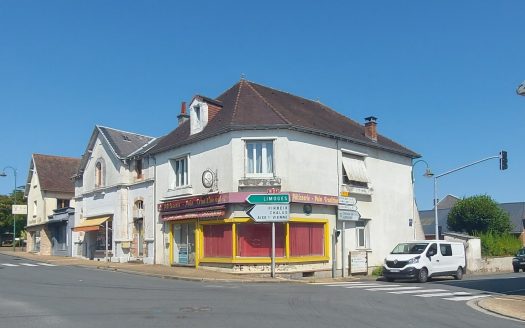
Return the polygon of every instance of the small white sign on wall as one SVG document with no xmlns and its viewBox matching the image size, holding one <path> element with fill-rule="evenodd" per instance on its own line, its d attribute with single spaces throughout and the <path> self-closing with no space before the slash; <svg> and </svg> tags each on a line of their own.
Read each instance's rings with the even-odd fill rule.
<svg viewBox="0 0 525 328">
<path fill-rule="evenodd" d="M 27 215 L 27 205 L 12 205 L 12 214 L 16 214 Z"/>
<path fill-rule="evenodd" d="M 350 272 L 351 274 L 358 273 L 368 273 L 367 252 L 365 251 L 353 251 L 351 252 L 350 253 Z"/>
</svg>

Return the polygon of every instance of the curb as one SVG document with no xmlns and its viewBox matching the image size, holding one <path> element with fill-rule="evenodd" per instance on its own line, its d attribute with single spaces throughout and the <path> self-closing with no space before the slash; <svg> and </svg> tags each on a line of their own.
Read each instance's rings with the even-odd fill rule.
<svg viewBox="0 0 525 328">
<path fill-rule="evenodd" d="M 482 301 L 486 299 L 486 298 L 482 298 L 484 299 L 479 299 L 468 301 L 467 304 L 469 306 L 473 309 L 491 316 L 510 320 L 515 321 L 521 323 L 525 323 L 525 320 L 520 319 L 513 316 L 500 313 L 480 304 Z M 495 296 L 489 296 L 488 298 L 491 298 Z"/>
</svg>

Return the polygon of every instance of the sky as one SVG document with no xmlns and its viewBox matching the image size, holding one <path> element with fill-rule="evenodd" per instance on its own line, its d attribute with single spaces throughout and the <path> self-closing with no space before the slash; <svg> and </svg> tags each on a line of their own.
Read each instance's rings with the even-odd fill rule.
<svg viewBox="0 0 525 328">
<path fill-rule="evenodd" d="M 485 193 L 501 203 L 524 201 L 525 161 L 525 97 L 517 96 L 515 89 L 525 78 L 525 0 L 491 1 L 381 1 L 140 1 L 0 0 L 0 169 L 7 166 L 17 169 L 17 186 L 26 184 L 31 153 L 81 157 L 96 124 L 156 137 L 164 135 L 176 127 L 181 101 L 189 102 L 196 93 L 214 98 L 244 77 L 251 81 L 321 102 L 361 124 L 367 116 L 377 116 L 379 133 L 421 154 L 423 161 L 414 166 L 416 199 L 420 209 L 431 209 L 433 201 L 433 180 L 423 177 L 425 162 L 438 174 L 498 154 L 503 149 L 508 151 L 509 170 L 500 171 L 496 158 L 437 179 L 439 199 L 450 193 L 461 198 Z M 0 194 L 8 194 L 14 187 L 13 170 L 6 168 L 7 177 L 0 178 Z"/>
</svg>

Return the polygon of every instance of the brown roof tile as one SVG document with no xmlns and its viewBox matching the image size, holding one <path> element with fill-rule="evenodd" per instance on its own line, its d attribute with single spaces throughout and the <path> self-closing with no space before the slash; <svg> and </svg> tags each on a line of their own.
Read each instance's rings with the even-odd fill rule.
<svg viewBox="0 0 525 328">
<path fill-rule="evenodd" d="M 215 99 L 222 104 L 222 109 L 218 111 L 202 132 L 194 135 L 189 135 L 189 122 L 186 122 L 162 138 L 149 152 L 156 153 L 233 130 L 272 128 L 277 129 L 282 128 L 298 130 L 308 133 L 317 133 L 337 137 L 373 147 L 380 148 L 414 158 L 419 157 L 417 153 L 379 134 L 377 142 L 368 139 L 364 133 L 364 126 L 320 103 L 244 80 L 243 79 Z"/>
<path fill-rule="evenodd" d="M 72 178 L 76 171 L 80 162 L 80 158 L 74 158 L 37 154 L 33 154 L 33 158 L 41 189 L 44 191 L 63 192 L 68 193 L 74 193 L 74 183 Z"/>
</svg>

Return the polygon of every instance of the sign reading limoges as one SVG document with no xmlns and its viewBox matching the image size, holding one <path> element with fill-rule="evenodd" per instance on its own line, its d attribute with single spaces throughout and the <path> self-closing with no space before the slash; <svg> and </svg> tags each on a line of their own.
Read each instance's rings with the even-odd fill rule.
<svg viewBox="0 0 525 328">
<path fill-rule="evenodd" d="M 260 223 L 265 222 L 285 222 L 289 220 L 290 205 L 289 204 L 290 199 L 288 194 L 250 194 L 246 199 L 247 202 L 255 205 L 245 213 L 255 221 Z"/>
<path fill-rule="evenodd" d="M 338 220 L 343 221 L 358 221 L 361 216 L 356 205 L 357 203 L 356 198 L 347 196 L 339 196 L 338 213 Z"/>
</svg>

